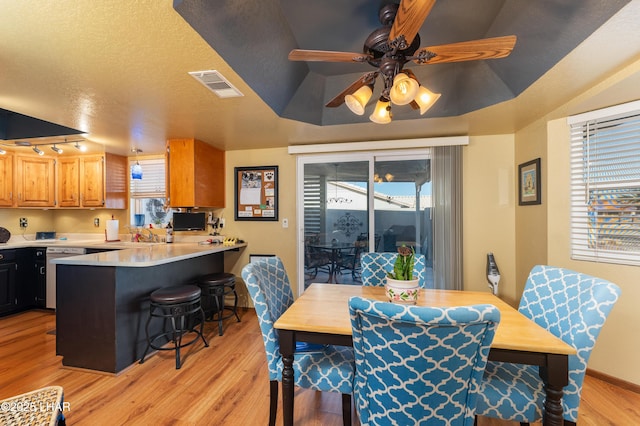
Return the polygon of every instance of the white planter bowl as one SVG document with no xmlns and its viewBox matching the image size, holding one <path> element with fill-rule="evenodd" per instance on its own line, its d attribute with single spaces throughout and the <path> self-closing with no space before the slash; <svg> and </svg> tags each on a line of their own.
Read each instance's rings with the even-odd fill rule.
<svg viewBox="0 0 640 426">
<path fill-rule="evenodd" d="M 386 277 L 385 291 L 389 301 L 402 304 L 415 304 L 417 300 L 420 288 L 418 279 L 410 280 L 397 280 Z"/>
</svg>

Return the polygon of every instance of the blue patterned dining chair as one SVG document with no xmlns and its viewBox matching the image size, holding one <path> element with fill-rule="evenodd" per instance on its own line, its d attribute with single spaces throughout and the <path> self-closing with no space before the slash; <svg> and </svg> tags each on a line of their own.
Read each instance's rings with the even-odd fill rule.
<svg viewBox="0 0 640 426">
<path fill-rule="evenodd" d="M 465 425 L 469 426 L 474 424 L 475 403 L 491 344 L 500 319 L 500 312 L 496 307 L 488 304 L 446 308 L 403 305 L 366 299 L 353 296 L 349 301 L 356 369 L 354 385 L 354 394 L 356 409 L 362 425 Z"/>
<path fill-rule="evenodd" d="M 376 252 L 361 254 L 361 277 L 363 286 L 384 286 L 387 272 L 392 272 L 398 253 L 386 252 L 379 253 Z M 414 279 L 418 277 L 420 287 L 426 288 L 426 269 L 425 256 L 422 254 L 415 254 L 414 273 L 413 272 Z"/>
<path fill-rule="evenodd" d="M 588 360 L 600 331 L 607 317 L 620 295 L 620 288 L 611 282 L 563 268 L 537 265 L 530 272 L 519 306 L 520 312 L 576 349 L 577 355 L 570 355 L 568 360 L 569 382 L 563 389 L 562 405 L 565 424 L 577 423 L 581 392 Z M 488 362 L 477 407 L 478 415 L 525 423 L 540 421 L 543 417 L 543 409 L 545 393 L 542 380 L 538 373 L 538 367 L 534 366 L 499 362 Z"/>
<path fill-rule="evenodd" d="M 253 301 L 263 337 L 268 367 L 270 384 L 270 425 L 274 425 L 277 411 L 278 384 L 282 379 L 283 365 L 277 331 L 273 325 L 293 302 L 293 296 L 288 277 L 281 259 L 276 256 L 245 265 L 241 274 Z M 342 393 L 343 413 L 343 421 L 345 425 L 351 425 L 351 398 L 354 373 L 354 357 L 352 348 L 348 347 L 326 345 L 295 352 L 293 366 L 296 386 L 320 391 L 337 392 Z"/>
</svg>

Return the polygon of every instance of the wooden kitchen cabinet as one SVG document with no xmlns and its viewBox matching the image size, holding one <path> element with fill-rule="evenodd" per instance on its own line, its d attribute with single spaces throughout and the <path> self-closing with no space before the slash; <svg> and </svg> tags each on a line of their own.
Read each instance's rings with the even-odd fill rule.
<svg viewBox="0 0 640 426">
<path fill-rule="evenodd" d="M 81 177 L 81 203 L 83 207 L 102 207 L 106 204 L 105 175 L 105 157 L 101 155 L 99 156 L 85 156 L 81 157 L 80 175 Z"/>
<path fill-rule="evenodd" d="M 167 199 L 170 207 L 206 207 L 221 208 L 225 207 L 225 152 L 196 139 L 169 139 L 167 143 Z"/>
<path fill-rule="evenodd" d="M 14 156 L 9 153 L 0 156 L 0 207 L 11 207 L 14 205 L 13 194 L 13 186 L 14 182 L 13 175 L 13 166 Z"/>
<path fill-rule="evenodd" d="M 80 207 L 80 161 L 79 157 L 60 157 L 57 161 L 58 200 L 59 206 L 62 207 Z"/>
<path fill-rule="evenodd" d="M 102 155 L 92 155 L 69 157 L 61 157 L 57 160 L 58 180 L 58 199 L 60 207 L 92 208 L 101 207 L 120 209 L 125 209 L 127 205 L 126 173 L 127 165 L 126 157 L 106 153 Z"/>
<path fill-rule="evenodd" d="M 19 207 L 54 207 L 56 203 L 55 196 L 55 159 L 53 158 L 38 156 L 16 156 L 16 174 L 15 191 L 17 195 L 16 205 Z"/>
</svg>

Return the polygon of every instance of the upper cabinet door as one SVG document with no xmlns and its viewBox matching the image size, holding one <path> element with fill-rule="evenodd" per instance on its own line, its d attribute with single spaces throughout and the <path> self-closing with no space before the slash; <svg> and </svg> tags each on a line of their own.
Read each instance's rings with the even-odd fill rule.
<svg viewBox="0 0 640 426">
<path fill-rule="evenodd" d="M 78 157 L 61 157 L 57 160 L 58 188 L 58 202 L 60 207 L 80 207 L 80 161 Z"/>
<path fill-rule="evenodd" d="M 13 199 L 13 155 L 9 154 L 0 156 L 0 207 L 12 207 L 14 202 Z"/>
<path fill-rule="evenodd" d="M 54 207 L 56 203 L 55 200 L 55 159 L 37 156 L 17 156 L 16 184 L 17 202 L 17 207 Z"/>
<path fill-rule="evenodd" d="M 223 208 L 225 204 L 225 152 L 217 149 L 201 141 L 193 139 L 172 139 L 167 141 L 167 168 L 168 180 L 167 195 L 169 207 L 206 207 Z"/>
<path fill-rule="evenodd" d="M 104 206 L 105 200 L 104 169 L 104 156 L 86 156 L 81 157 L 82 195 L 82 207 L 100 207 Z"/>
</svg>

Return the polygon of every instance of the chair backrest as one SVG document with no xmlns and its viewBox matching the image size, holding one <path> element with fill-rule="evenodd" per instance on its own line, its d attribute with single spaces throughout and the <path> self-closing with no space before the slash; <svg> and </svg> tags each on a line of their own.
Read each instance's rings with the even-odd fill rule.
<svg viewBox="0 0 640 426">
<path fill-rule="evenodd" d="M 241 275 L 247 287 L 255 308 L 262 334 L 267 358 L 270 380 L 278 380 L 278 365 L 281 358 L 277 330 L 272 326 L 293 302 L 293 295 L 289 280 L 283 264 L 279 257 L 275 256 L 247 264 L 242 270 Z"/>
<path fill-rule="evenodd" d="M 384 286 L 387 272 L 392 272 L 398 253 L 386 252 L 381 253 L 372 252 L 361 254 L 361 277 L 363 286 Z M 420 287 L 426 288 L 426 272 L 425 255 L 416 253 L 415 256 L 414 270 L 413 274 L 414 278 L 418 278 Z"/>
<path fill-rule="evenodd" d="M 530 272 L 519 306 L 519 311 L 576 349 L 577 355 L 569 356 L 569 384 L 564 388 L 563 399 L 564 418 L 573 422 L 577 421 L 580 397 L 588 360 L 600 331 L 607 317 L 620 295 L 620 290 L 618 286 L 606 280 L 558 267 L 536 265 Z"/>
<path fill-rule="evenodd" d="M 394 424 L 405 425 L 440 425 L 473 425 L 476 401 L 491 344 L 500 318 L 500 311 L 493 305 L 480 305 L 446 308 L 403 305 L 352 297 L 349 302 L 356 367 L 354 386 L 355 403 L 362 425 Z"/>
</svg>

